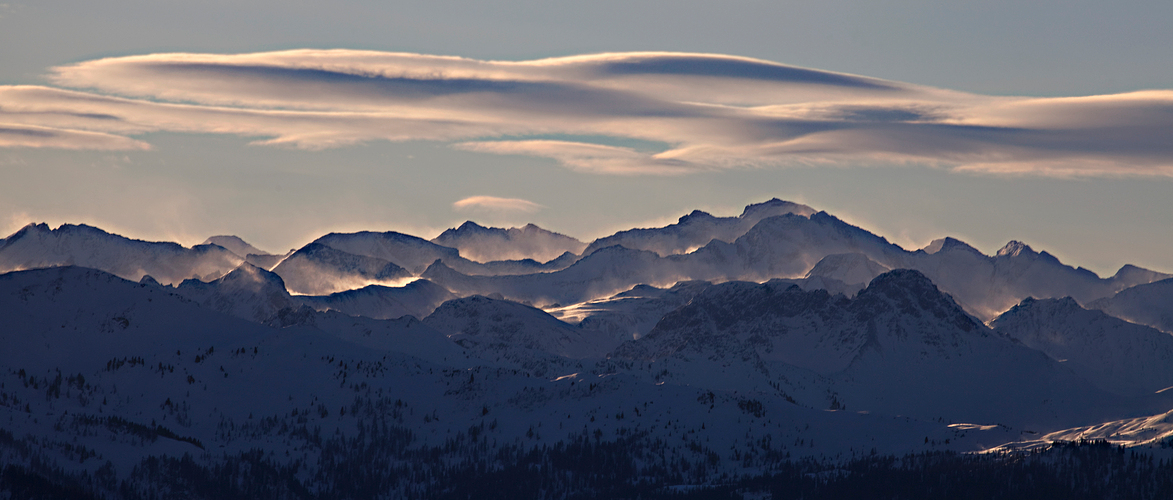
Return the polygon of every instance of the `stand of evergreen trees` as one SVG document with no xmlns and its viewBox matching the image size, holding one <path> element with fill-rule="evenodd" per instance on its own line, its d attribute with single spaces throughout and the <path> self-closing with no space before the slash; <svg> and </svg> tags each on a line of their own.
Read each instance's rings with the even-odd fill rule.
<svg viewBox="0 0 1173 500">
<path fill-rule="evenodd" d="M 8 463 L 0 467 L 0 498 L 41 499 L 109 499 L 142 500 L 181 498 L 228 499 L 329 499 L 351 498 L 440 499 L 592 498 L 637 499 L 731 499 L 768 492 L 776 499 L 1143 499 L 1173 499 L 1173 462 L 1099 441 L 1057 444 L 1034 452 L 995 454 L 925 453 L 900 456 L 873 455 L 844 462 L 798 460 L 773 463 L 768 473 L 750 477 L 729 477 L 715 471 L 697 475 L 700 464 L 665 458 L 666 443 L 637 433 L 606 441 L 587 433 L 549 445 L 491 445 L 474 429 L 435 447 L 412 446 L 411 432 L 395 427 L 375 427 L 353 436 L 323 438 L 313 466 L 258 449 L 234 454 L 144 458 L 125 479 L 115 479 L 112 474 L 70 474 L 37 456 L 32 446 L 0 431 L 0 443 L 10 458 L 23 454 L 30 459 L 21 464 Z"/>
</svg>

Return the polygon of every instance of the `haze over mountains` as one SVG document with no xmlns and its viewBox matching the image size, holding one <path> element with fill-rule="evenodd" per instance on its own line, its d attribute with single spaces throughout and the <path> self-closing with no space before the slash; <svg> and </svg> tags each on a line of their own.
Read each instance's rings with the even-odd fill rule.
<svg viewBox="0 0 1173 500">
<path fill-rule="evenodd" d="M 675 484 L 710 485 L 762 474 L 800 457 L 841 460 L 870 453 L 900 454 L 939 450 L 978 451 L 1037 446 L 1041 437 L 1090 435 L 1141 448 L 1173 443 L 1173 390 L 1173 341 L 1168 274 L 1127 266 L 1106 279 L 1016 241 L 991 256 L 949 237 L 912 251 L 812 207 L 771 199 L 730 218 L 695 211 L 664 227 L 627 230 L 587 243 L 531 225 L 505 229 L 466 223 L 431 240 L 394 232 L 330 233 L 284 255 L 266 254 L 236 236 L 216 236 L 195 247 L 130 239 L 87 226 L 30 224 L 0 242 L 0 343 L 0 428 L 0 458 L 52 483 L 119 498 L 158 495 L 194 480 L 215 482 L 217 471 L 273 471 L 265 486 L 290 496 L 441 496 L 452 493 L 451 470 L 509 470 L 526 453 L 592 444 L 621 446 L 632 473 Z M 357 463 L 377 463 L 384 476 L 347 477 Z"/>
</svg>

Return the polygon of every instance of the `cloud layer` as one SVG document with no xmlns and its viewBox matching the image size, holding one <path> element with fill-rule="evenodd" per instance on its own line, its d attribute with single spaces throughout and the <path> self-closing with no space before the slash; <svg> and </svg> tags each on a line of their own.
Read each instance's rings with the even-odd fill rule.
<svg viewBox="0 0 1173 500">
<path fill-rule="evenodd" d="M 522 61 L 483 61 L 454 57 L 347 50 L 297 50 L 236 55 L 160 54 L 100 59 L 51 69 L 52 86 L 0 86 L 0 147 L 40 147 L 86 149 L 146 149 L 149 145 L 132 137 L 154 131 L 231 134 L 256 139 L 255 144 L 320 149 L 378 140 L 442 140 L 471 151 L 546 157 L 578 171 L 605 174 L 680 174 L 729 168 L 795 164 L 924 162 L 965 170 L 1056 175 L 1173 175 L 1173 91 L 1150 91 L 1104 96 L 1048 98 L 989 97 L 724 55 L 672 53 L 614 53 Z M 663 150 L 651 151 L 615 146 L 628 138 L 668 145 Z M 575 137 L 615 138 L 610 143 L 586 142 Z"/>
</svg>

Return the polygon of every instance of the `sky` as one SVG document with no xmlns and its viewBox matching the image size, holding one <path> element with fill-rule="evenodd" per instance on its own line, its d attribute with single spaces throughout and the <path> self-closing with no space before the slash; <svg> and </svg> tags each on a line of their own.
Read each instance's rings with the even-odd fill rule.
<svg viewBox="0 0 1173 500">
<path fill-rule="evenodd" d="M 214 234 L 236 234 L 262 249 L 280 253 L 330 231 L 396 230 L 429 238 L 466 220 L 503 227 L 532 223 L 588 241 L 621 229 L 665 225 L 696 208 L 726 216 L 773 197 L 809 204 L 914 250 L 942 236 L 956 236 L 988 254 L 1015 239 L 1106 276 L 1127 262 L 1173 273 L 1173 77 L 1173 5 L 1168 2 L 968 2 L 964 6 L 922 1 L 724 2 L 331 2 L 1 1 L 0 68 L 0 232 L 7 234 L 30 222 L 87 223 L 130 237 L 195 244 Z"/>
</svg>

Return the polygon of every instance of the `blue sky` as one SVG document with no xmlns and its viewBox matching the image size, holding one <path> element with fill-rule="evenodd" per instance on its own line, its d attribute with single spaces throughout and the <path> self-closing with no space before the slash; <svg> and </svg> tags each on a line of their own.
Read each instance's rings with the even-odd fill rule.
<svg viewBox="0 0 1173 500">
<path fill-rule="evenodd" d="M 0 3 L 0 129 L 9 130 L 0 150 L 0 230 L 13 230 L 28 222 L 86 222 L 134 237 L 196 243 L 213 234 L 232 233 L 271 251 L 282 251 L 330 230 L 399 230 L 429 237 L 466 219 L 497 225 L 537 224 L 587 240 L 624 228 L 668 223 L 695 208 L 732 216 L 745 204 L 776 197 L 808 203 L 913 249 L 945 234 L 958 237 L 989 253 L 1014 238 L 1106 275 L 1126 262 L 1173 272 L 1171 119 L 1173 7 L 1165 2 L 997 2 L 952 6 L 928 2 L 702 3 L 400 2 L 63 2 Z M 575 56 L 632 51 L 685 52 L 699 55 Z M 346 49 L 351 52 L 290 52 L 297 49 Z"/>
</svg>

